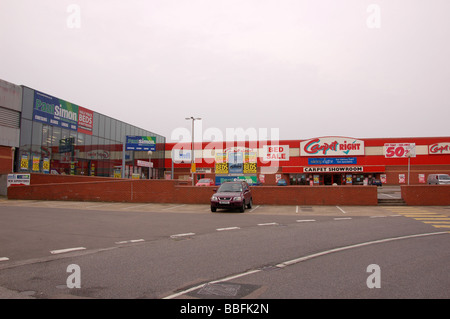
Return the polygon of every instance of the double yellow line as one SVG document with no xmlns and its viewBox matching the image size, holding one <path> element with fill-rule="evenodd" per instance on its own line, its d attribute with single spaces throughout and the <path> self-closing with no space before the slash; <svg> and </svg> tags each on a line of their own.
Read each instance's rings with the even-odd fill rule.
<svg viewBox="0 0 450 319">
<path fill-rule="evenodd" d="M 409 217 L 427 224 L 431 224 L 433 227 L 446 229 L 450 229 L 450 216 L 438 213 L 431 212 L 422 208 L 414 207 L 386 207 L 389 211 L 397 213 L 402 215 L 406 217 Z"/>
</svg>

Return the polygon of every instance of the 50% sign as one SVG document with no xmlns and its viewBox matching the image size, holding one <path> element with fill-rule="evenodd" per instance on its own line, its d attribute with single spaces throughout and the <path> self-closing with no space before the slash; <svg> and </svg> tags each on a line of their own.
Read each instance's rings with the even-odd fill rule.
<svg viewBox="0 0 450 319">
<path fill-rule="evenodd" d="M 416 157 L 416 154 L 415 143 L 388 143 L 384 144 L 384 156 L 387 158 L 399 158 Z"/>
</svg>

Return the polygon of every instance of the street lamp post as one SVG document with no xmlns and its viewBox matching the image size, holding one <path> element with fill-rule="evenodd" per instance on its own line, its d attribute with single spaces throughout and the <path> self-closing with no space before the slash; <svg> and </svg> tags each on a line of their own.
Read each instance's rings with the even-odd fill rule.
<svg viewBox="0 0 450 319">
<path fill-rule="evenodd" d="M 151 165 L 152 161 L 151 163 L 152 154 L 153 152 L 149 150 L 148 153 L 149 159 L 148 174 L 148 179 L 150 180 L 153 174 L 152 173 L 152 166 L 151 168 L 152 164 Z"/>
<path fill-rule="evenodd" d="M 191 133 L 192 137 L 191 152 L 191 172 L 192 186 L 194 186 L 194 174 L 193 170 L 194 158 L 194 124 L 195 120 L 201 120 L 201 118 L 195 118 L 191 116 L 192 117 L 186 118 L 184 119 L 189 120 L 193 121 L 192 122 L 192 126 Z"/>
</svg>

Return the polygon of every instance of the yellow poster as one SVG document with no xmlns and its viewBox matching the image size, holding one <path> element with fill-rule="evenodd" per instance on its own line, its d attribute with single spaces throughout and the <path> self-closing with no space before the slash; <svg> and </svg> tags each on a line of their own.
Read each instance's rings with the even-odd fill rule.
<svg viewBox="0 0 450 319">
<path fill-rule="evenodd" d="M 23 170 L 28 170 L 28 155 L 22 155 L 20 165 L 20 169 Z"/>
<path fill-rule="evenodd" d="M 44 158 L 42 166 L 42 169 L 44 173 L 48 173 L 50 170 L 50 162 L 48 158 Z"/>
<path fill-rule="evenodd" d="M 40 158 L 38 157 L 33 156 L 32 165 L 32 171 L 35 172 L 39 172 L 39 170 Z"/>
<path fill-rule="evenodd" d="M 246 174 L 256 174 L 257 172 L 257 164 L 255 163 L 244 163 L 243 169 L 243 173 Z"/>
<path fill-rule="evenodd" d="M 226 163 L 216 163 L 215 166 L 215 173 L 218 174 L 228 174 L 228 164 Z"/>
</svg>

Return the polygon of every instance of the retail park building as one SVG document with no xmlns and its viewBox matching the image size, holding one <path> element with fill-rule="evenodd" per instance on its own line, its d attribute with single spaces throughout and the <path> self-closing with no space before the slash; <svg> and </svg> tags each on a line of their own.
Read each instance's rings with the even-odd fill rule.
<svg viewBox="0 0 450 319">
<path fill-rule="evenodd" d="M 265 141 L 221 141 L 194 143 L 194 158 L 191 143 L 166 143 L 166 138 L 146 128 L 141 128 L 96 112 L 87 107 L 78 105 L 42 91 L 0 80 L 0 171 L 3 194 L 5 189 L 7 173 L 33 173 L 40 174 L 99 176 L 107 178 L 154 179 L 174 179 L 188 180 L 193 176 L 195 181 L 204 178 L 212 178 L 217 185 L 226 180 L 245 179 L 251 184 L 275 185 L 278 179 L 285 179 L 290 185 L 370 185 L 373 179 L 379 179 L 386 185 L 417 184 L 426 183 L 427 175 L 433 173 L 450 173 L 450 137 L 359 138 L 336 136 L 316 137 L 294 140 Z M 125 162 L 125 170 L 121 169 Z"/>
</svg>

